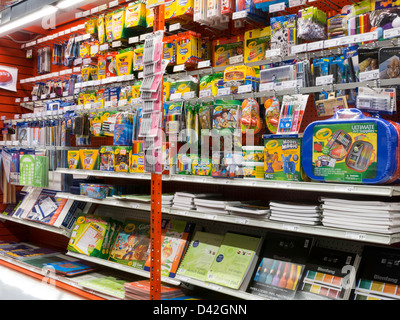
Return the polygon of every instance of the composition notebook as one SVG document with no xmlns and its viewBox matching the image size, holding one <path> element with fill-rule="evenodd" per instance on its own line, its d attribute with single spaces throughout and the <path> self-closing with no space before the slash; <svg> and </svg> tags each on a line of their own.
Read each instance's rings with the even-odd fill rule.
<svg viewBox="0 0 400 320">
<path fill-rule="evenodd" d="M 224 237 L 223 235 L 200 231 L 197 231 L 194 235 L 178 269 L 177 274 L 187 277 L 197 279 L 202 281 L 206 281 L 207 274 L 215 258 Z"/>
<path fill-rule="evenodd" d="M 207 274 L 206 281 L 235 289 L 247 286 L 249 279 L 246 277 L 249 271 L 254 267 L 260 247 L 262 243 L 262 238 L 234 233 L 228 232 L 224 235 L 223 240 Z"/>
</svg>

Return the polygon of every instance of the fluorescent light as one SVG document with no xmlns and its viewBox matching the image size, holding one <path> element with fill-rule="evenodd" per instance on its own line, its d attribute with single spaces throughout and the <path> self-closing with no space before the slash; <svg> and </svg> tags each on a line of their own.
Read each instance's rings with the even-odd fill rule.
<svg viewBox="0 0 400 320">
<path fill-rule="evenodd" d="M 55 5 L 60 9 L 64 9 L 68 7 L 72 6 L 84 1 L 85 0 L 64 0 L 59 3 Z"/>
<path fill-rule="evenodd" d="M 9 31 L 14 29 L 19 28 L 32 22 L 42 18 L 48 15 L 50 15 L 58 11 L 58 8 L 53 6 L 46 6 L 41 9 L 25 16 L 14 21 L 12 21 L 2 26 L 0 26 L 0 34 L 2 34 Z"/>
</svg>

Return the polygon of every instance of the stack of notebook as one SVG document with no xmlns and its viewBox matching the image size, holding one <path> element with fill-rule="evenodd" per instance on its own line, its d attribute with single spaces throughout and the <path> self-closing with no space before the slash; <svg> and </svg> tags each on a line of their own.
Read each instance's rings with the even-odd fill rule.
<svg viewBox="0 0 400 320">
<path fill-rule="evenodd" d="M 392 202 L 356 200 L 350 200 L 331 198 L 325 198 L 323 197 L 319 199 L 322 203 L 322 223 L 324 226 L 355 230 L 359 231 L 385 233 L 386 234 L 391 234 L 400 232 L 400 202 Z"/>
<path fill-rule="evenodd" d="M 194 201 L 197 211 L 202 212 L 208 214 L 214 214 L 225 215 L 229 213 L 226 209 L 227 206 L 240 204 L 240 201 L 224 200 L 223 198 L 219 197 L 209 197 L 207 198 L 195 198 Z"/>
<path fill-rule="evenodd" d="M 150 300 L 150 280 L 145 280 L 141 280 L 128 283 L 124 283 L 125 296 L 125 300 Z M 167 299 L 171 299 L 184 296 L 185 294 L 182 288 L 162 283 L 161 286 L 161 299 L 163 300 Z"/>
<path fill-rule="evenodd" d="M 241 216 L 250 217 L 250 218 L 266 220 L 270 214 L 270 210 L 269 206 L 261 204 L 255 203 L 238 203 L 240 204 L 230 205 L 226 206 L 226 209 L 230 215 Z"/>
<path fill-rule="evenodd" d="M 281 201 L 270 201 L 270 207 L 271 213 L 269 217 L 270 220 L 280 221 L 294 223 L 299 224 L 316 225 L 321 224 L 321 210 L 319 205 L 317 204 L 301 203 Z"/>
<path fill-rule="evenodd" d="M 211 194 L 205 193 L 201 194 L 195 193 L 180 192 L 176 192 L 174 196 L 173 201 L 172 207 L 173 209 L 184 210 L 196 210 L 195 199 L 216 196 L 215 194 Z"/>
</svg>

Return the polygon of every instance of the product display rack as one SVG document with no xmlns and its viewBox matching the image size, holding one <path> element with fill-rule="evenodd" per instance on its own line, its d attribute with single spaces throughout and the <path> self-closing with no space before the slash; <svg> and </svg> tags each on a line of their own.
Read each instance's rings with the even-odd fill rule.
<svg viewBox="0 0 400 320">
<path fill-rule="evenodd" d="M 217 179 L 212 177 L 166 174 L 152 174 L 148 173 L 138 174 L 92 170 L 57 168 L 55 172 L 62 174 L 79 175 L 98 177 L 149 181 L 151 185 L 151 203 L 140 203 L 109 198 L 102 200 L 62 192 L 58 193 L 58 197 L 131 210 L 134 216 L 138 211 L 149 213 L 153 230 L 152 241 L 153 264 L 151 273 L 135 271 L 135 274 L 151 279 L 151 299 L 160 300 L 160 281 L 176 285 L 192 285 L 227 294 L 242 299 L 262 299 L 262 298 L 243 292 L 195 280 L 179 275 L 173 279 L 159 276 L 160 262 L 159 250 L 161 233 L 159 225 L 163 214 L 202 220 L 212 223 L 231 224 L 237 227 L 247 227 L 305 234 L 326 238 L 332 238 L 357 242 L 390 245 L 400 242 L 400 234 L 389 235 L 318 226 L 310 226 L 272 221 L 262 221 L 246 217 L 214 215 L 192 210 L 180 210 L 169 208 L 161 208 L 162 183 L 188 183 L 192 185 L 229 186 L 240 188 L 248 188 L 301 191 L 315 194 L 322 193 L 382 197 L 392 198 L 400 195 L 400 185 L 372 185 L 285 181 L 271 181 L 256 179 Z M 373 32 L 367 34 L 343 38 L 339 41 L 325 40 L 320 45 L 310 44 L 293 46 L 291 55 L 283 56 L 272 50 L 266 53 L 266 59 L 252 63 L 237 63 L 237 65 L 260 66 L 267 63 L 293 59 L 309 59 L 342 53 L 342 46 L 357 43 L 363 48 L 380 48 L 400 45 L 400 38 L 390 39 L 399 35 L 396 29 L 384 36 L 385 40 L 377 42 L 377 33 Z M 333 91 L 363 87 L 373 88 L 388 87 L 400 84 L 398 79 L 382 79 L 340 84 L 329 84 L 307 87 L 290 87 L 279 90 L 266 90 L 258 92 L 249 92 L 231 95 L 178 99 L 167 103 L 183 100 L 193 103 L 212 101 L 218 99 L 239 99 L 256 98 L 297 94 L 307 94 L 325 91 Z M 81 40 L 89 37 L 83 31 L 82 23 L 70 29 L 61 31 L 50 36 L 24 44 L 21 48 L 40 47 L 59 39 L 65 39 L 70 32 L 77 32 Z M 139 71 L 135 79 L 133 75 L 117 77 L 103 81 L 93 81 L 76 86 L 76 88 L 99 88 L 121 83 L 131 84 L 135 80 L 143 78 Z M 185 67 L 175 66 L 168 76 L 178 80 L 182 75 L 191 75 L 198 76 L 222 71 L 227 67 L 202 67 L 198 66 L 197 70 L 185 70 Z M 168 30 L 172 33 L 186 30 L 178 23 L 165 27 L 164 14 L 164 4 L 156 8 L 156 23 L 154 30 Z M 65 230 L 47 226 L 21 219 L 0 216 L 0 218 L 69 237 Z M 56 73 L 20 80 L 23 85 L 46 79 L 81 72 L 78 62 L 73 68 Z M 130 110 L 135 104 L 127 104 L 112 108 L 99 109 L 93 105 L 79 105 L 69 109 L 81 113 L 111 110 Z M 133 268 L 126 268 L 109 261 L 68 252 L 69 255 L 112 268 L 118 268 L 131 272 Z M 63 116 L 63 113 L 38 115 L 30 114 L 22 119 L 4 120 L 11 123 L 58 118 Z M 146 34 L 129 38 L 126 42 L 117 41 L 107 45 L 113 48 L 123 48 L 136 43 L 143 43 Z M 33 105 L 46 101 L 48 97 L 32 97 L 31 102 L 27 99 L 20 103 L 20 99 L 15 102 L 26 108 L 33 109 Z M 79 147 L 37 146 L 49 150 L 60 150 L 79 149 Z M 233 21 L 246 21 L 246 15 L 238 15 L 231 17 Z M 86 12 L 76 18 L 87 18 L 98 11 Z M 18 145 L 8 141 L 1 145 Z M 66 99 L 72 98 L 65 95 Z"/>
</svg>

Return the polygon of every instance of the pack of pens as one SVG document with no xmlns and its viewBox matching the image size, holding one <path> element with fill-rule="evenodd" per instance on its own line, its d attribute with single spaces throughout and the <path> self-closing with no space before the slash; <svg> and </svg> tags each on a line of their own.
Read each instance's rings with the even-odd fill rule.
<svg viewBox="0 0 400 320">
<path fill-rule="evenodd" d="M 361 110 L 367 112 L 373 113 L 392 114 L 396 112 L 396 88 L 377 88 L 359 87 L 358 90 L 358 94 L 356 100 L 356 107 Z"/>
<path fill-rule="evenodd" d="M 279 121 L 277 131 L 278 134 L 292 134 L 299 133 L 300 128 L 304 113 L 308 100 L 309 95 L 294 94 L 296 95 L 287 95 L 283 96 L 282 101 Z"/>
</svg>

